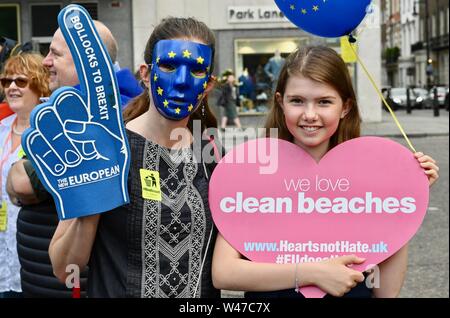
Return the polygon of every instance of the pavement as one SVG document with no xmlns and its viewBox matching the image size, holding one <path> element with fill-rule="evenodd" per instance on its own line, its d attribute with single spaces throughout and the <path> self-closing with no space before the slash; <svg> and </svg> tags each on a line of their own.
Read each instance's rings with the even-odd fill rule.
<svg viewBox="0 0 450 318">
<path fill-rule="evenodd" d="M 408 137 L 424 137 L 447 136 L 449 135 L 449 112 L 444 109 L 440 109 L 440 117 L 433 117 L 433 110 L 429 109 L 423 110 L 413 110 L 411 114 L 407 114 L 406 111 L 396 111 L 395 114 Z M 383 112 L 381 122 L 367 123 L 362 122 L 362 135 L 368 135 L 388 137 L 403 137 L 392 116 L 387 112 Z"/>
<path fill-rule="evenodd" d="M 408 251 L 409 256 L 408 263 L 408 268 L 404 284 L 400 294 L 400 298 L 449 298 L 449 292 L 449 182 L 449 136 L 436 136 L 438 137 L 410 138 L 415 148 L 425 153 L 430 155 L 437 161 L 440 168 L 439 173 L 439 178 L 430 190 L 430 194 L 428 208 L 425 218 L 419 230 L 410 241 Z M 399 138 L 393 138 L 394 141 L 404 144 L 403 139 Z"/>
<path fill-rule="evenodd" d="M 424 109 L 420 110 L 413 110 L 411 114 L 407 114 L 405 110 L 399 110 L 394 113 L 407 135 L 413 137 L 422 137 L 445 136 L 449 136 L 449 112 L 444 109 L 440 109 L 440 116 L 434 118 L 432 109 Z M 361 130 L 362 135 L 368 136 L 398 137 L 402 137 L 401 133 L 390 113 L 383 111 L 381 122 L 363 122 L 361 126 Z M 253 114 L 245 113 L 239 116 L 242 124 L 244 128 L 249 128 L 264 127 L 265 120 L 266 118 L 264 114 L 254 113 Z"/>
<path fill-rule="evenodd" d="M 440 116 L 435 117 L 432 109 L 424 109 L 420 110 L 413 110 L 411 114 L 407 114 L 405 110 L 399 110 L 395 112 L 398 121 L 405 132 L 409 139 L 430 137 L 449 136 L 449 112 L 444 109 L 440 109 Z M 262 113 L 245 113 L 239 115 L 243 130 L 239 130 L 232 126 L 228 126 L 225 134 L 221 134 L 223 144 L 226 153 L 235 146 L 247 140 L 255 138 L 264 134 L 262 127 L 264 127 L 266 115 Z M 381 122 L 362 122 L 361 127 L 361 136 L 377 136 L 391 138 L 399 138 L 405 140 L 399 128 L 390 113 L 383 111 Z M 412 145 L 414 146 L 414 142 L 410 140 Z"/>
</svg>

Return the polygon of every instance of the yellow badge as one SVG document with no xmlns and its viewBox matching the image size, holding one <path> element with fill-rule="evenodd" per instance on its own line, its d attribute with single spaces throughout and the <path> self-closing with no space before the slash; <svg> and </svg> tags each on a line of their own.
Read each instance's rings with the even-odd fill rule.
<svg viewBox="0 0 450 318">
<path fill-rule="evenodd" d="M 140 173 L 142 190 L 142 197 L 145 199 L 160 201 L 162 200 L 160 184 L 159 171 L 152 171 L 144 169 L 140 169 Z"/>
<path fill-rule="evenodd" d="M 0 212 L 0 232 L 5 232 L 7 228 L 7 205 L 6 201 L 3 201 L 1 205 Z"/>
<path fill-rule="evenodd" d="M 21 159 L 26 156 L 26 155 L 23 149 L 21 147 L 20 150 L 18 152 L 18 159 Z"/>
</svg>

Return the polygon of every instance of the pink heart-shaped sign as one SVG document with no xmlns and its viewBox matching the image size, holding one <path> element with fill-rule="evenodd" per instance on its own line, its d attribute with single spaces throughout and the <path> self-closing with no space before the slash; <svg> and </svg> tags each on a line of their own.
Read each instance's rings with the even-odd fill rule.
<svg viewBox="0 0 450 318">
<path fill-rule="evenodd" d="M 252 261 L 274 263 L 289 263 L 317 261 L 327 258 L 353 254 L 366 258 L 365 263 L 351 267 L 362 272 L 390 257 L 409 241 L 419 228 L 424 218 L 428 203 L 429 186 L 427 178 L 414 156 L 408 149 L 393 141 L 377 137 L 361 137 L 341 144 L 329 151 L 319 163 L 297 145 L 278 139 L 257 139 L 237 146 L 224 157 L 214 171 L 210 183 L 209 200 L 214 221 L 224 238 L 243 255 Z M 326 294 L 315 286 L 301 288 L 304 297 L 322 297 Z"/>
</svg>

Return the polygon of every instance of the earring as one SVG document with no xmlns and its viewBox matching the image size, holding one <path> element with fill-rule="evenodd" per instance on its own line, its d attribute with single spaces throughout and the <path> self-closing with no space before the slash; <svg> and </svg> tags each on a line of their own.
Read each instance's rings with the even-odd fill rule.
<svg viewBox="0 0 450 318">
<path fill-rule="evenodd" d="M 202 105 L 202 117 L 205 117 L 205 106 L 203 102 Z"/>
</svg>

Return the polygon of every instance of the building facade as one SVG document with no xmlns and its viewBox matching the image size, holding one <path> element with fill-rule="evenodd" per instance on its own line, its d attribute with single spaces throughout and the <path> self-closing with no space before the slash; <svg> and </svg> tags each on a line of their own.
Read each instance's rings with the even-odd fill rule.
<svg viewBox="0 0 450 318">
<path fill-rule="evenodd" d="M 382 81 L 384 85 L 395 87 L 405 87 L 409 86 L 430 87 L 434 85 L 449 86 L 449 77 L 448 73 L 449 67 L 449 2 L 445 0 L 382 0 L 383 20 L 382 24 L 383 54 L 383 70 Z"/>
<path fill-rule="evenodd" d="M 428 23 L 428 38 L 425 33 L 427 28 L 426 27 L 422 27 L 419 40 L 428 44 L 429 54 L 431 61 L 431 67 L 429 67 L 429 80 L 431 85 L 449 86 L 449 5 L 449 1 L 445 0 L 431 0 L 433 1 L 420 2 L 417 6 L 418 15 L 422 24 Z M 420 56 L 426 55 L 426 46 L 424 50 L 419 50 L 418 55 Z M 424 82 L 428 81 L 424 77 L 420 78 Z M 421 60 L 423 61 L 423 56 Z"/>
<path fill-rule="evenodd" d="M 399 75 L 399 60 L 401 53 L 402 40 L 401 37 L 401 25 L 400 4 L 400 0 L 382 0 L 381 8 L 382 12 L 382 46 L 383 68 L 383 84 L 389 86 L 395 87 L 399 85 L 400 80 Z"/>
<path fill-rule="evenodd" d="M 420 87 L 420 76 L 417 76 L 416 69 L 420 69 L 420 67 L 416 67 L 416 61 L 411 48 L 414 43 L 418 42 L 420 33 L 419 26 L 420 28 L 420 20 L 414 12 L 414 0 L 401 0 L 400 13 L 400 23 L 401 41 L 400 54 L 398 66 L 399 74 L 399 87 L 416 86 L 416 82 Z"/>
<path fill-rule="evenodd" d="M 215 71 L 218 75 L 223 70 L 231 68 L 239 76 L 246 67 L 252 76 L 260 64 L 262 67 L 277 49 L 284 55 L 293 51 L 296 47 L 311 44 L 320 44 L 327 45 L 340 52 L 340 39 L 328 39 L 313 36 L 297 28 L 282 16 L 273 0 L 133 0 L 134 67 L 137 67 L 143 60 L 142 52 L 145 48 L 145 42 L 154 26 L 167 16 L 193 16 L 204 22 L 214 31 L 217 41 Z M 349 65 L 359 99 L 363 120 L 368 121 L 381 121 L 381 110 L 379 98 L 366 76 L 362 72 L 362 68 L 354 63 Z M 381 56 L 380 23 L 365 29 L 364 34 L 359 40 L 359 54 L 363 56 L 369 70 L 377 83 L 381 85 Z M 373 15 L 379 17 L 379 0 L 374 0 L 375 7 Z"/>
<path fill-rule="evenodd" d="M 246 67 L 251 76 L 255 74 L 257 69 L 265 65 L 269 58 L 278 50 L 285 56 L 300 46 L 312 44 L 321 44 L 329 46 L 339 52 L 341 48 L 339 39 L 322 38 L 311 35 L 299 29 L 287 20 L 277 7 L 273 0 L 116 0 L 97 1 L 93 0 L 81 1 L 57 0 L 0 0 L 0 35 L 6 34 L 23 42 L 33 40 L 43 54 L 46 54 L 51 38 L 57 27 L 56 18 L 60 9 L 71 3 L 77 3 L 86 7 L 93 17 L 105 23 L 112 31 L 119 43 L 119 61 L 122 67 L 128 67 L 135 71 L 143 61 L 143 54 L 147 40 L 154 27 L 166 16 L 192 16 L 206 23 L 215 33 L 217 40 L 215 67 L 216 75 L 226 69 L 232 68 L 238 77 Z M 381 111 L 376 93 L 361 68 L 355 63 L 348 63 L 360 101 L 364 121 L 381 121 Z M 377 83 L 381 84 L 380 29 L 372 23 L 371 27 L 366 29 L 358 42 L 359 54 L 363 56 L 369 70 Z M 374 0 L 375 5 L 379 5 L 379 0 Z M 375 13 L 379 13 L 379 7 L 376 7 Z"/>
<path fill-rule="evenodd" d="M 32 40 L 36 48 L 40 50 L 42 54 L 46 55 L 53 35 L 58 27 L 57 20 L 57 16 L 62 8 L 72 3 L 80 4 L 85 7 L 93 18 L 101 21 L 111 29 L 119 44 L 119 52 L 118 61 L 121 66 L 132 68 L 133 64 L 133 51 L 129 48 L 133 48 L 132 23 L 132 0 L 108 1 L 91 1 L 47 0 L 17 0 L 13 1 L 5 0 L 0 0 L 0 36 L 5 36 L 21 42 L 27 42 Z"/>
<path fill-rule="evenodd" d="M 167 16 L 193 16 L 207 24 L 215 32 L 217 47 L 216 70 L 219 72 L 231 67 L 239 75 L 246 66 L 252 74 L 258 65 L 264 65 L 277 49 L 283 54 L 288 54 L 301 44 L 309 44 L 314 37 L 296 28 L 284 18 L 272 0 L 247 1 L 249 0 L 240 1 L 226 0 L 222 1 L 206 0 L 192 0 L 188 1 L 172 0 L 133 0 L 134 23 L 135 67 L 142 61 L 142 53 L 145 47 L 145 42 L 154 26 Z M 337 46 L 340 42 L 334 41 Z"/>
</svg>

